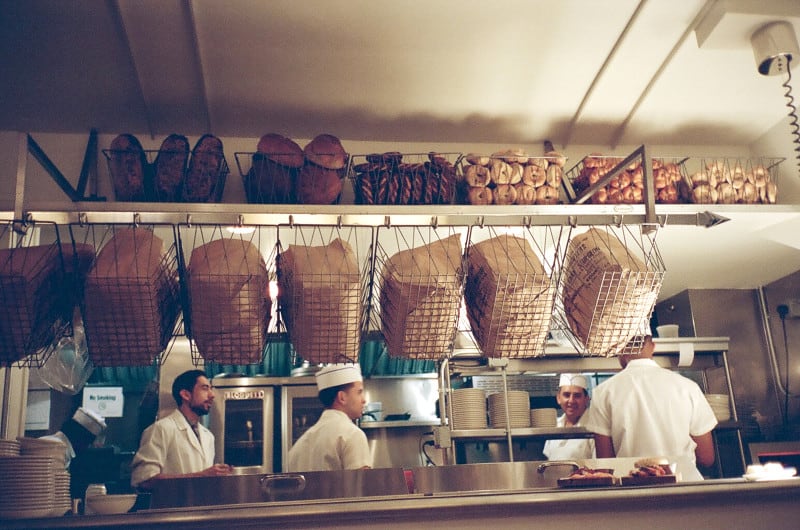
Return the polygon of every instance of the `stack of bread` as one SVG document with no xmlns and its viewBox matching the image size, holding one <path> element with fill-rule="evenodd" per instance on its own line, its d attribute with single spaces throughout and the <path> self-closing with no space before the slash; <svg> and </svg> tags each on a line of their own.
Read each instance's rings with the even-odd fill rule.
<svg viewBox="0 0 800 530">
<path fill-rule="evenodd" d="M 253 364 L 261 362 L 266 345 L 267 331 L 270 318 L 271 302 L 268 292 L 268 273 L 266 264 L 257 246 L 247 240 L 236 238 L 219 238 L 197 247 L 192 251 L 187 271 L 190 303 L 190 333 L 197 349 L 206 361 L 227 364 Z"/>
<path fill-rule="evenodd" d="M 414 359 L 440 359 L 448 350 L 454 337 L 461 299 L 461 256 L 462 252 L 460 236 L 456 234 L 420 247 L 401 251 L 390 257 L 382 266 L 380 305 L 382 330 L 389 355 Z"/>
<path fill-rule="evenodd" d="M 589 355 L 611 356 L 620 354 L 648 320 L 655 304 L 660 289 L 663 272 L 652 270 L 631 251 L 627 249 L 612 232 L 592 227 L 586 232 L 572 238 L 569 244 L 562 276 L 562 290 L 563 308 L 569 328 L 579 340 Z"/>
<path fill-rule="evenodd" d="M 348 243 L 338 238 L 325 246 L 289 245 L 288 249 L 278 256 L 279 297 L 282 317 L 286 325 L 290 340 L 297 354 L 304 360 L 313 363 L 327 363 L 358 359 L 363 309 L 360 276 L 356 256 Z"/>
<path fill-rule="evenodd" d="M 53 341 L 52 326 L 57 316 L 56 295 L 63 286 L 58 283 L 62 273 L 58 245 L 51 244 L 40 246 L 0 249 L 0 366 L 7 366 L 31 354 Z"/>
<path fill-rule="evenodd" d="M 421 160 L 419 155 L 404 155 L 398 152 L 386 152 L 366 155 L 366 162 L 354 165 L 356 199 L 359 204 L 397 204 L 402 205 L 425 204 L 450 204 L 453 198 L 456 182 L 456 170 L 445 154 L 431 152 L 425 155 L 426 160 Z M 415 158 L 413 162 L 407 160 Z"/>
<path fill-rule="evenodd" d="M 644 195 L 643 165 L 639 159 L 628 165 L 605 186 L 599 189 L 587 201 L 594 204 L 623 204 L 642 203 Z M 652 158 L 653 177 L 657 203 L 677 203 L 684 199 L 682 192 L 684 178 L 678 163 Z M 625 159 L 618 157 L 612 157 L 594 153 L 584 158 L 578 166 L 570 171 L 573 188 L 577 196 L 606 176 L 613 169 Z"/>
<path fill-rule="evenodd" d="M 137 138 L 130 134 L 120 134 L 112 140 L 109 150 L 105 151 L 108 159 L 109 170 L 117 201 L 196 202 L 220 201 L 228 171 L 221 140 L 210 133 L 200 137 L 190 153 L 188 139 L 184 136 L 173 132 L 163 140 L 152 164 L 148 160 L 149 151 L 145 151 Z"/>
<path fill-rule="evenodd" d="M 511 149 L 494 153 L 490 156 L 470 154 L 465 157 L 466 164 L 463 168 L 465 189 L 465 202 L 474 205 L 534 205 L 550 205 L 558 203 L 564 165 L 567 160 L 560 154 L 553 151 L 547 153 L 542 157 L 534 157 L 527 155 L 524 151 Z"/>
<path fill-rule="evenodd" d="M 248 172 L 243 175 L 244 185 L 248 201 L 252 203 L 269 203 L 332 204 L 338 201 L 343 188 L 343 180 L 349 158 L 338 137 L 328 134 L 319 134 L 303 148 L 291 139 L 275 133 L 262 135 L 258 143 L 257 152 L 252 154 L 252 163 Z"/>
<path fill-rule="evenodd" d="M 733 204 L 737 203 L 748 204 L 774 204 L 777 199 L 777 186 L 772 177 L 769 170 L 761 163 L 735 159 L 719 159 L 702 162 L 703 169 L 690 175 L 690 188 L 687 193 L 692 203 L 707 204 Z"/>
<path fill-rule="evenodd" d="M 163 241 L 150 230 L 142 227 L 116 229 L 111 237 L 102 248 L 87 275 L 84 305 L 84 322 L 89 352 L 94 365 L 102 366 L 149 365 L 166 347 L 171 337 L 180 309 L 177 282 L 177 270 L 167 256 Z"/>
<path fill-rule="evenodd" d="M 521 358 L 534 357 L 543 353 L 552 315 L 555 290 L 544 267 L 526 239 L 507 235 L 501 235 L 470 246 L 467 258 L 468 266 L 464 297 L 467 314 L 475 338 L 484 355 L 488 357 L 510 357 Z"/>
</svg>

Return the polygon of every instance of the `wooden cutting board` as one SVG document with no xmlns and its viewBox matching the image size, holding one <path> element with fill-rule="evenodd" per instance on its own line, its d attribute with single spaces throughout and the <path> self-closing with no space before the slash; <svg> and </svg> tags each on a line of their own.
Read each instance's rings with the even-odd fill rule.
<svg viewBox="0 0 800 530">
<path fill-rule="evenodd" d="M 613 486 L 615 482 L 615 477 L 600 477 L 572 478 L 566 477 L 558 479 L 557 483 L 558 487 L 563 488 L 595 487 L 606 487 Z"/>
<path fill-rule="evenodd" d="M 632 476 L 624 476 L 620 478 L 620 485 L 625 486 L 634 486 L 655 485 L 676 483 L 677 481 L 675 475 L 665 475 L 663 476 L 646 476 L 642 477 Z"/>
</svg>

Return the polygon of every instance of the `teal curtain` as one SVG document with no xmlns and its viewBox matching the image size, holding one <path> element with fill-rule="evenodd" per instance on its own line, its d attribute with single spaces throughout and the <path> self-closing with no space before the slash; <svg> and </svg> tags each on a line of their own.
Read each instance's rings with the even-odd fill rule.
<svg viewBox="0 0 800 530">
<path fill-rule="evenodd" d="M 95 367 L 87 382 L 88 385 L 109 386 L 119 386 L 123 387 L 123 392 L 144 392 L 152 382 L 158 380 L 158 368 L 156 364 L 147 366 Z"/>
</svg>

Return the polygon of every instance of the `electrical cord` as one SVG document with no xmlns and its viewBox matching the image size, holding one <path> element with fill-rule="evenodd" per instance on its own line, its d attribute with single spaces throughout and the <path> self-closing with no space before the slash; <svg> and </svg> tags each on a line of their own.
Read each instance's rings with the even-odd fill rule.
<svg viewBox="0 0 800 530">
<path fill-rule="evenodd" d="M 789 309 L 787 305 L 782 304 L 777 307 L 778 314 L 781 321 L 783 335 L 785 355 L 784 391 L 783 423 L 784 427 L 788 427 L 788 412 L 790 392 L 789 385 L 789 360 L 788 337 L 786 322 L 786 316 L 788 315 Z"/>
<path fill-rule="evenodd" d="M 797 114 L 797 109 L 794 103 L 794 98 L 792 94 L 791 79 L 792 81 L 791 67 L 792 57 L 788 56 L 786 65 L 787 79 L 782 85 L 785 89 L 784 95 L 787 100 L 786 106 L 789 108 L 789 116 L 791 132 L 794 137 L 793 141 L 794 145 L 793 149 L 796 154 L 798 169 L 800 172 L 800 121 Z"/>
<path fill-rule="evenodd" d="M 419 448 L 420 452 L 424 457 L 426 461 L 426 466 L 435 466 L 437 465 L 432 459 L 426 450 L 427 447 L 431 447 L 435 446 L 435 442 L 432 440 L 427 440 L 423 441 L 424 436 L 432 436 L 434 432 L 427 432 L 420 435 L 419 442 Z"/>
</svg>

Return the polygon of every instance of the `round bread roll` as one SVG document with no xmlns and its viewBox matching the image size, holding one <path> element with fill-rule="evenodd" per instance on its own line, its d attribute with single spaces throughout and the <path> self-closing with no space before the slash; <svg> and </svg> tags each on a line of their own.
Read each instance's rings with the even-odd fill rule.
<svg viewBox="0 0 800 530">
<path fill-rule="evenodd" d="M 517 162 L 509 164 L 509 184 L 513 185 L 518 183 L 522 180 L 523 170 L 523 165 Z"/>
<path fill-rule="evenodd" d="M 521 182 L 515 185 L 517 195 L 516 204 L 523 205 L 531 205 L 535 204 L 536 198 L 536 189 L 534 186 L 526 184 L 525 182 Z"/>
<path fill-rule="evenodd" d="M 498 184 L 493 193 L 494 204 L 499 205 L 512 205 L 516 203 L 517 199 L 517 190 L 513 185 L 507 184 Z"/>
<path fill-rule="evenodd" d="M 334 170 L 343 169 L 347 162 L 347 154 L 337 137 L 329 134 L 320 134 L 307 144 L 303 150 L 307 160 L 323 168 Z"/>
<path fill-rule="evenodd" d="M 489 156 L 472 153 L 465 156 L 468 163 L 471 164 L 483 166 L 488 166 L 490 160 Z"/>
<path fill-rule="evenodd" d="M 334 204 L 343 188 L 343 180 L 340 172 L 335 170 L 327 169 L 321 166 L 311 163 L 305 163 L 298 173 L 297 177 L 295 194 L 299 203 L 304 204 Z"/>
<path fill-rule="evenodd" d="M 547 151 L 544 156 L 547 157 L 550 162 L 562 168 L 566 165 L 566 157 L 560 153 L 556 151 Z"/>
<path fill-rule="evenodd" d="M 548 186 L 556 188 L 560 187 L 562 179 L 563 173 L 563 168 L 557 164 L 553 164 L 548 166 L 546 170 L 546 182 Z"/>
<path fill-rule="evenodd" d="M 479 165 L 468 165 L 465 170 L 465 180 L 470 187 L 486 187 L 491 181 L 489 168 Z"/>
<path fill-rule="evenodd" d="M 524 166 L 522 177 L 522 182 L 527 185 L 538 187 L 545 184 L 547 175 L 546 171 L 542 166 L 531 164 L 529 164 Z"/>
<path fill-rule="evenodd" d="M 510 184 L 510 164 L 499 158 L 492 158 L 489 164 L 490 173 L 492 182 L 499 184 Z"/>
<path fill-rule="evenodd" d="M 492 204 L 493 198 L 493 194 L 491 188 L 485 187 L 471 187 L 468 189 L 467 196 L 468 202 L 472 205 L 488 205 Z"/>
<path fill-rule="evenodd" d="M 558 203 L 559 190 L 547 185 L 539 187 L 536 191 L 536 205 L 553 205 Z"/>
<path fill-rule="evenodd" d="M 530 157 L 528 161 L 528 165 L 532 165 L 537 166 L 545 170 L 550 164 L 547 158 L 539 157 Z"/>
<path fill-rule="evenodd" d="M 299 168 L 303 165 L 304 159 L 304 154 L 302 148 L 296 143 L 290 139 L 275 133 L 269 133 L 262 136 L 259 141 L 257 147 L 258 152 L 267 155 L 268 159 L 278 164 L 288 167 L 295 168 Z"/>
</svg>

